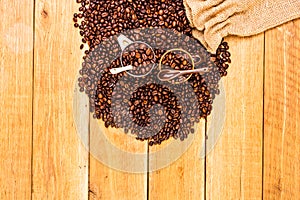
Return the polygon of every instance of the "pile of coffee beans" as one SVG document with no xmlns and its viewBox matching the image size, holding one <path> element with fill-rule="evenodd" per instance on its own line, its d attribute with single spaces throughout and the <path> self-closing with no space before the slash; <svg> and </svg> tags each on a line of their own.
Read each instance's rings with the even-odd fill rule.
<svg viewBox="0 0 300 200">
<path fill-rule="evenodd" d="M 85 92 L 89 96 L 90 110 L 95 118 L 103 120 L 106 127 L 123 128 L 125 133 L 130 133 L 140 140 L 148 140 L 150 145 L 160 144 L 171 137 L 183 140 L 191 133 L 195 133 L 194 126 L 201 118 L 205 118 L 211 113 L 214 97 L 219 94 L 219 82 L 222 76 L 226 76 L 230 61 L 229 45 L 223 41 L 215 54 L 211 54 L 197 41 L 192 38 L 191 30 L 185 13 L 183 4 L 181 0 L 149 0 L 123 0 L 119 1 L 89 0 L 76 0 L 82 5 L 78 13 L 74 14 L 75 27 L 79 27 L 80 33 L 83 38 L 82 42 L 88 44 L 89 50 L 85 51 L 84 59 L 78 80 L 81 92 Z M 210 71 L 206 75 L 194 74 L 186 82 L 179 84 L 172 84 L 172 82 L 162 82 L 156 77 L 159 72 L 158 63 L 164 54 L 171 49 L 182 49 L 193 55 L 198 55 L 200 62 L 196 62 L 195 68 L 209 67 Z M 192 69 L 191 62 L 174 52 L 168 54 L 163 61 L 164 66 L 168 66 L 173 69 Z M 122 51 L 116 37 L 121 33 L 133 41 L 141 41 L 146 44 L 136 42 Z M 134 65 L 134 70 L 117 74 L 110 73 L 110 69 L 128 65 Z M 144 73 L 148 76 L 136 77 L 131 75 L 139 75 Z"/>
<path fill-rule="evenodd" d="M 112 0 L 108 1 L 104 0 L 76 0 L 81 6 L 79 9 L 79 13 L 75 13 L 74 16 L 75 27 L 79 27 L 81 36 L 83 37 L 82 42 L 88 44 L 90 48 L 94 47 L 110 37 L 126 30 L 148 27 L 156 27 L 172 29 L 187 35 L 191 36 L 192 29 L 189 25 L 189 22 L 186 16 L 182 0 Z"/>
</svg>

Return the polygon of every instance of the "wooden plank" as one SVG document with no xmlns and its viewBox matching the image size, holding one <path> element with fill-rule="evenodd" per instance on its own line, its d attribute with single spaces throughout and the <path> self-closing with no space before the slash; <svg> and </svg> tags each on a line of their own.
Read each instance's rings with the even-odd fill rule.
<svg viewBox="0 0 300 200">
<path fill-rule="evenodd" d="M 264 35 L 262 34 L 257 36 L 249 38 L 236 38 L 238 37 L 227 38 L 232 56 L 232 63 L 229 69 L 227 77 L 223 79 L 224 86 L 226 94 L 226 117 L 224 127 L 220 139 L 212 150 L 208 155 L 206 161 L 206 199 L 260 199 L 262 194 L 262 153 L 263 93 L 263 75 Z"/>
<path fill-rule="evenodd" d="M 124 172 L 113 169 L 103 164 L 97 159 L 94 157 L 90 157 L 90 179 L 89 198 L 93 200 L 100 199 L 120 199 L 129 200 L 134 199 L 132 200 L 146 199 L 147 191 L 147 173 L 141 173 L 137 174 Z M 130 164 L 130 160 L 124 161 Z M 120 158 L 113 158 L 116 159 L 122 159 Z"/>
<path fill-rule="evenodd" d="M 197 131 L 194 137 L 191 134 L 186 142 L 176 141 L 179 144 L 169 147 L 173 143 L 173 139 L 160 146 L 150 147 L 149 164 L 150 173 L 149 176 L 149 199 L 153 200 L 160 199 L 168 200 L 197 199 L 204 199 L 204 159 L 199 155 L 203 147 L 205 134 L 205 122 L 201 121 L 197 126 Z M 172 155 L 180 152 L 184 153 L 179 159 L 169 160 Z"/>
<path fill-rule="evenodd" d="M 0 149 L 0 199 L 30 199 L 31 193 L 31 158 L 32 152 L 31 148 L 32 138 L 32 103 L 33 53 L 33 2 L 15 0 L 5 1 L 1 1 L 0 11 L 2 14 L 2 20 L 0 28 L 0 72 L 1 76 L 0 81 Z"/>
<path fill-rule="evenodd" d="M 78 136 L 76 130 L 76 125 L 73 118 L 73 100 L 75 80 L 77 73 L 81 66 L 82 58 L 82 53 L 79 49 L 81 39 L 78 33 L 73 27 L 72 18 L 73 14 L 78 8 L 75 2 L 67 3 L 63 1 L 55 0 L 51 1 L 41 0 L 36 0 L 35 25 L 35 35 L 34 98 L 34 109 L 33 162 L 33 199 L 88 199 L 88 153 Z M 86 129 L 88 129 L 88 123 L 86 123 Z M 79 126 L 79 130 L 85 129 Z"/>
<path fill-rule="evenodd" d="M 147 198 L 147 149 L 148 143 L 146 142 L 137 141 L 134 137 L 125 134 L 122 129 L 109 128 L 107 129 L 102 121 L 94 119 L 91 113 L 89 124 L 89 140 L 88 144 L 90 152 L 89 159 L 89 199 L 93 200 L 99 199 L 112 200 L 116 199 L 129 200 L 139 200 Z M 77 99 L 83 102 L 82 95 L 79 95 Z"/>
<path fill-rule="evenodd" d="M 300 19 L 271 30 L 266 33 L 266 55 L 265 89 L 264 132 L 264 199 L 298 199 L 300 195 L 300 104 Z"/>
<path fill-rule="evenodd" d="M 133 137 L 124 134 L 124 132 L 120 129 L 105 128 L 104 123 L 96 120 L 91 117 L 90 126 L 90 174 L 89 195 L 90 199 L 106 199 L 139 200 L 147 198 L 147 142 L 138 141 Z"/>
</svg>

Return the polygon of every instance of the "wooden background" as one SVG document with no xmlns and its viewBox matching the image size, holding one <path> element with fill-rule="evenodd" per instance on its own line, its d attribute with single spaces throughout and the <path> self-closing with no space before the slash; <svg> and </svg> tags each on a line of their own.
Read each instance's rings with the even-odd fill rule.
<svg viewBox="0 0 300 200">
<path fill-rule="evenodd" d="M 59 0 L 38 0 L 32 1 L 10 0 L 0 0 L 2 23 L 0 27 L 0 120 L 0 199 L 80 199 L 126 199 L 130 200 L 151 199 L 179 199 L 285 199 L 292 200 L 300 198 L 300 46 L 300 20 L 295 20 L 256 36 L 248 38 L 231 37 L 226 39 L 229 43 L 232 55 L 232 62 L 228 75 L 224 80 L 226 95 L 226 120 L 221 138 L 211 153 L 204 159 L 199 159 L 200 141 L 204 134 L 200 134 L 189 150 L 178 161 L 163 169 L 152 173 L 133 174 L 116 171 L 101 164 L 84 148 L 76 133 L 72 107 L 73 101 L 74 81 L 81 64 L 82 53 L 79 49 L 80 39 L 78 31 L 73 28 L 72 15 L 78 8 L 75 1 L 67 2 Z M 129 140 L 127 144 L 120 138 L 109 136 L 117 144 L 132 150 L 147 151 L 147 144 Z M 205 133 L 205 121 L 199 125 L 198 133 Z"/>
</svg>

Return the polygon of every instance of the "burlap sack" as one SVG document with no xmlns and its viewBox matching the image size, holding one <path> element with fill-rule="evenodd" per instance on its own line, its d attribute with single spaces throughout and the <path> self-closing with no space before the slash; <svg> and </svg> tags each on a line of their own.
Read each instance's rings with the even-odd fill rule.
<svg viewBox="0 0 300 200">
<path fill-rule="evenodd" d="M 300 17 L 300 0 L 184 0 L 184 4 L 186 8 L 187 15 L 193 27 L 193 34 L 210 52 L 214 53 L 218 47 L 223 37 L 230 35 L 245 36 L 251 36 L 263 32 L 268 29 L 275 27 L 289 21 Z"/>
</svg>

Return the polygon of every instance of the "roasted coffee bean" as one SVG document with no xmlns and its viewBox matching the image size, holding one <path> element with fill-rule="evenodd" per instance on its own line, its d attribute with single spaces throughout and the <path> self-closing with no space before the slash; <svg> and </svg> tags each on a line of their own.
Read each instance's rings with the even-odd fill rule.
<svg viewBox="0 0 300 200">
<path fill-rule="evenodd" d="M 192 29 L 185 14 L 182 0 L 162 0 L 158 1 L 134 0 L 119 1 L 89 0 L 76 0 L 81 6 L 79 12 L 72 16 L 75 28 L 79 28 L 79 32 L 82 37 L 82 42 L 87 44 L 89 49 L 85 51 L 84 59 L 78 82 L 80 92 L 84 92 L 88 95 L 90 104 L 90 111 L 95 119 L 100 119 L 105 122 L 106 127 L 123 128 L 124 132 L 133 134 L 140 141 L 148 140 L 150 145 L 157 145 L 170 138 L 185 140 L 189 134 L 195 132 L 194 125 L 199 122 L 201 118 L 205 118 L 211 113 L 213 100 L 220 93 L 219 82 L 222 77 L 227 75 L 227 70 L 231 61 L 228 44 L 223 40 L 215 54 L 209 54 L 199 42 L 196 46 L 192 41 Z M 189 81 L 171 90 L 167 85 L 172 83 L 153 82 L 153 78 L 160 71 L 156 68 L 152 69 L 153 65 L 158 63 L 164 53 L 175 46 L 198 54 L 200 62 L 196 64 L 195 68 L 207 67 L 211 69 L 209 73 L 204 75 L 196 74 L 183 76 L 174 80 L 176 82 Z M 170 52 L 163 60 L 163 65 L 167 68 L 186 70 L 193 68 L 189 57 L 181 52 Z M 126 35 L 133 41 L 142 41 L 147 43 L 151 46 L 158 45 L 164 49 L 153 49 L 142 43 L 135 43 L 127 48 L 122 52 L 116 40 L 112 41 L 107 39 L 125 32 L 129 33 Z M 129 64 L 133 66 L 132 75 L 151 74 L 142 78 L 145 84 L 139 88 L 138 84 L 141 79 L 135 79 L 125 72 L 113 76 L 108 69 L 121 67 Z M 143 34 L 143 28 L 151 28 L 174 29 L 173 34 L 161 29 L 150 29 L 151 33 Z M 194 94 L 188 93 L 189 86 L 193 88 Z M 113 112 L 112 105 L 116 106 Z M 84 49 L 83 44 L 79 48 Z M 113 105 L 116 100 L 117 104 Z M 161 106 L 156 109 L 157 105 Z"/>
</svg>

